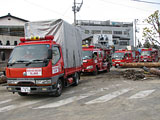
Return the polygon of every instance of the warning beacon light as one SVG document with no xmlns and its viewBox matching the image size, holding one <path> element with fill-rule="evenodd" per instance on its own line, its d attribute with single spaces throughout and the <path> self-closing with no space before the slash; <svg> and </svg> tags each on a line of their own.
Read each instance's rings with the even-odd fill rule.
<svg viewBox="0 0 160 120">
<path fill-rule="evenodd" d="M 53 40 L 55 38 L 51 35 L 46 35 L 48 36 L 41 37 L 37 36 L 29 37 L 24 37 L 20 38 L 20 41 L 23 42 L 30 41 L 34 41 L 47 40 Z"/>
</svg>

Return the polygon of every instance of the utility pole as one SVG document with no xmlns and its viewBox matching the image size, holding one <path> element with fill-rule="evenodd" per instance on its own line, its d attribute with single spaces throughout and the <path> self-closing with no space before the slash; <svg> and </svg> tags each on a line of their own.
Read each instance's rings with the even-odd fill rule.
<svg viewBox="0 0 160 120">
<path fill-rule="evenodd" d="M 76 13 L 79 12 L 82 6 L 83 2 L 83 0 L 82 1 L 81 3 L 76 3 L 76 0 L 74 0 L 74 6 L 73 4 L 72 10 L 74 13 L 74 23 L 75 27 L 77 23 L 76 22 Z"/>
<path fill-rule="evenodd" d="M 136 33 L 137 31 L 137 26 L 136 26 L 138 19 L 136 19 L 134 20 L 135 28 L 135 48 L 137 44 L 136 45 L 137 39 Z"/>
</svg>

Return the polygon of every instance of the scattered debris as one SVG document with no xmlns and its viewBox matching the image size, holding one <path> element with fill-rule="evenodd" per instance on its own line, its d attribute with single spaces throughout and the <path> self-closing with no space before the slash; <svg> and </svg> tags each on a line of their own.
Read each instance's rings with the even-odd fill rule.
<svg viewBox="0 0 160 120">
<path fill-rule="evenodd" d="M 7 77 L 3 75 L 0 75 L 0 84 L 8 82 L 7 81 Z"/>
<path fill-rule="evenodd" d="M 125 70 L 123 73 L 123 77 L 127 78 L 128 79 L 137 80 L 141 80 L 145 78 L 144 72 L 142 71 L 137 71 L 133 69 L 127 69 L 129 70 Z"/>
<path fill-rule="evenodd" d="M 156 75 L 160 76 L 160 70 L 155 68 L 150 68 L 150 73 Z"/>
</svg>

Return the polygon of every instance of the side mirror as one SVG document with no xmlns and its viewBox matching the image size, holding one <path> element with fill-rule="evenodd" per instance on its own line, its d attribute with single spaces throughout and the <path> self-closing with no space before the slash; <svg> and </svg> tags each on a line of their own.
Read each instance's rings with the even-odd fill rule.
<svg viewBox="0 0 160 120">
<path fill-rule="evenodd" d="M 94 58 L 94 54 L 92 54 L 92 58 Z"/>
<path fill-rule="evenodd" d="M 1 60 L 4 61 L 5 61 L 6 57 L 5 59 L 5 53 L 3 51 L 0 53 L 1 55 Z"/>
<path fill-rule="evenodd" d="M 52 49 L 48 49 L 48 57 L 46 58 L 51 59 L 52 59 Z"/>
</svg>

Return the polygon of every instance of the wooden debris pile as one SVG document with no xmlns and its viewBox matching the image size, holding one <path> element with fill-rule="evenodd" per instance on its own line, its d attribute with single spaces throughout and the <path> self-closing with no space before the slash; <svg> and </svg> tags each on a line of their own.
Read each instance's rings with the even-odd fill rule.
<svg viewBox="0 0 160 120">
<path fill-rule="evenodd" d="M 144 72 L 142 71 L 137 71 L 133 69 L 127 69 L 129 70 L 125 70 L 123 73 L 123 77 L 127 78 L 128 79 L 136 80 L 140 80 L 144 78 L 145 78 Z"/>
<path fill-rule="evenodd" d="M 8 82 L 7 81 L 7 77 L 2 74 L 0 74 L 0 84 Z"/>
</svg>

